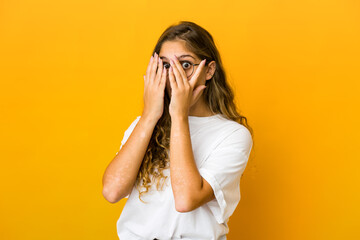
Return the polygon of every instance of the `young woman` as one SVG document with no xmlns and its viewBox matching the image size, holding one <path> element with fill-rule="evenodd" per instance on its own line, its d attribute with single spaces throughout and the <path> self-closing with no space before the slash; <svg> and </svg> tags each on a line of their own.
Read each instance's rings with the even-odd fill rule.
<svg viewBox="0 0 360 240">
<path fill-rule="evenodd" d="M 253 132 L 247 123 L 247 119 L 237 112 L 232 91 L 228 84 L 219 54 L 212 37 L 205 29 L 192 22 L 183 21 L 178 24 L 168 27 L 161 36 L 156 45 L 144 76 L 144 108 L 141 116 L 137 117 L 125 132 L 120 149 L 105 171 L 103 178 L 103 195 L 109 202 L 115 203 L 124 197 L 128 198 L 125 206 L 117 222 L 117 232 L 120 240 L 145 239 L 208 239 L 226 239 L 226 235 L 229 231 L 228 222 L 240 200 L 240 179 L 246 167 L 253 143 L 252 137 Z"/>
</svg>

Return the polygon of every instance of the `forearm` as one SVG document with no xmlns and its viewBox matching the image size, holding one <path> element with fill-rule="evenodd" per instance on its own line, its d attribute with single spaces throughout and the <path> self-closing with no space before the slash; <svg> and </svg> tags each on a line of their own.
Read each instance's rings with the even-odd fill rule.
<svg viewBox="0 0 360 240">
<path fill-rule="evenodd" d="M 158 121 L 145 116 L 142 116 L 124 145 L 107 167 L 103 176 L 103 194 L 106 199 L 111 202 L 117 202 L 128 194 L 129 194 L 136 180 L 137 175 L 151 138 L 155 126 Z"/>
<path fill-rule="evenodd" d="M 202 181 L 201 176 L 197 168 L 193 154 L 188 121 L 187 117 L 185 118 L 177 117 L 179 118 L 172 118 L 171 132 L 170 141 L 170 169 L 171 183 L 173 191 L 176 207 L 178 209 L 183 209 L 188 208 L 189 204 L 191 204 L 191 200 L 192 196 L 201 190 L 202 186 Z"/>
</svg>

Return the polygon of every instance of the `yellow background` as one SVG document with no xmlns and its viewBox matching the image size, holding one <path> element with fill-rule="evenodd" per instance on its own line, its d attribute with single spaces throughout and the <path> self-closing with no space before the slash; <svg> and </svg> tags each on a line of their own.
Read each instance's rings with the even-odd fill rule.
<svg viewBox="0 0 360 240">
<path fill-rule="evenodd" d="M 143 78 L 151 53 L 159 36 L 168 26 L 181 20 L 193 21 L 208 30 L 213 36 L 220 52 L 240 109 L 255 130 L 253 151 L 241 183 L 241 201 L 230 221 L 229 240 L 360 239 L 359 121 L 360 65 L 360 2 L 356 0 L 319 0 L 286 1 L 264 0 L 238 1 L 109 1 L 73 1 L 5 0 L 0 2 L 0 132 L 1 136 L 0 209 L 0 239 L 56 240 L 61 239 L 117 239 L 116 224 L 126 199 L 113 205 L 102 197 L 102 176 L 106 167 L 118 151 L 124 131 L 142 110 Z"/>
</svg>

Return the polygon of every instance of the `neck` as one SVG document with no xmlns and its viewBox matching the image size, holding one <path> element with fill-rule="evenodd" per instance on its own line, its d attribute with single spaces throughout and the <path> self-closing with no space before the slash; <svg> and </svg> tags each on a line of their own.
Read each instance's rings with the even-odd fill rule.
<svg viewBox="0 0 360 240">
<path fill-rule="evenodd" d="M 189 116 L 205 117 L 214 115 L 211 111 L 210 109 L 205 102 L 204 97 L 204 95 L 202 95 L 195 104 L 194 103 L 192 107 L 190 107 L 189 112 Z"/>
</svg>

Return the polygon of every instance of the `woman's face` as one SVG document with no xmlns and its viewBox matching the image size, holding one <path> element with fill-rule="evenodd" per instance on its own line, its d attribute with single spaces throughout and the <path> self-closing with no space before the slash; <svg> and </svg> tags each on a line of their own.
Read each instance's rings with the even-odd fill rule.
<svg viewBox="0 0 360 240">
<path fill-rule="evenodd" d="M 173 40 L 171 41 L 165 41 L 162 45 L 159 55 L 163 62 L 163 65 L 167 63 L 169 67 L 170 65 L 170 58 L 175 58 L 175 56 L 177 57 L 179 61 L 185 61 L 185 60 L 191 63 L 192 64 L 199 64 L 201 61 L 201 59 L 197 58 L 196 55 L 186 49 L 185 45 L 185 41 L 183 40 Z M 205 72 L 204 70 L 203 73 L 199 75 L 199 78 L 194 88 L 194 89 L 199 85 L 205 85 Z M 171 97 L 171 88 L 169 78 L 169 76 L 167 76 L 166 83 L 166 90 L 169 96 Z M 194 66 L 194 71 L 188 78 L 189 81 L 193 75 L 194 76 L 195 73 L 198 67 L 199 66 Z M 207 69 L 207 66 L 205 66 L 205 70 Z M 169 68 L 167 71 L 169 72 Z"/>
</svg>

